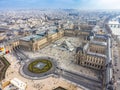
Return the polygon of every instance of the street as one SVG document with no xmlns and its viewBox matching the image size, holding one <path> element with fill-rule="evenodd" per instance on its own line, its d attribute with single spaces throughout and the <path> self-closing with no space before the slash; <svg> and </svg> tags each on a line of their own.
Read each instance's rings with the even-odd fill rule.
<svg viewBox="0 0 120 90">
<path fill-rule="evenodd" d="M 115 41 L 113 41 L 113 62 L 114 72 L 115 80 L 115 84 L 116 90 L 120 90 L 120 69 L 119 71 L 120 67 L 120 57 L 119 59 L 120 55 L 119 57 L 120 53 L 120 49 L 117 45 L 117 42 Z"/>
<path fill-rule="evenodd" d="M 91 79 L 91 77 L 87 77 L 83 75 L 77 74 L 66 70 L 60 69 L 56 70 L 58 71 L 57 74 L 58 75 L 61 77 L 62 77 L 68 80 L 77 84 L 77 85 L 81 85 L 85 87 L 90 89 L 91 90 L 101 90 L 102 88 L 102 82 L 101 82 L 97 80 Z"/>
</svg>

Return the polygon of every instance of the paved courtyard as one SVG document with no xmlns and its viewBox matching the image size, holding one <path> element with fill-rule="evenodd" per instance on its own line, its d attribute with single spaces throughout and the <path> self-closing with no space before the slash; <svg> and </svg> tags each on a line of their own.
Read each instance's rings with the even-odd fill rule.
<svg viewBox="0 0 120 90">
<path fill-rule="evenodd" d="M 36 52 L 30 52 L 22 50 L 22 52 L 24 52 L 30 59 L 26 61 L 24 62 L 26 62 L 32 59 L 32 58 L 45 57 L 49 57 L 54 58 L 54 59 L 58 66 L 59 67 L 64 69 L 70 71 L 80 74 L 82 74 L 88 77 L 95 78 L 93 79 L 98 79 L 98 73 L 95 73 L 97 72 L 88 68 L 83 67 L 79 65 L 76 65 L 74 56 L 75 54 L 75 49 L 72 51 L 67 50 L 60 46 L 60 45 L 64 40 L 68 40 L 74 47 L 78 47 L 81 43 L 80 44 L 80 40 L 79 38 L 65 37 L 51 44 L 40 50 Z M 9 55 L 4 56 L 8 59 L 11 64 L 11 65 L 8 69 L 6 73 L 6 79 L 2 81 L 4 82 L 10 80 L 16 77 L 17 78 L 25 82 L 28 86 L 27 85 L 27 90 L 51 90 L 60 86 L 66 89 L 71 90 L 83 90 L 75 84 L 69 81 L 62 78 L 59 78 L 51 77 L 38 80 L 29 79 L 25 78 L 24 77 L 20 75 L 19 71 L 21 66 L 19 62 L 15 56 L 11 54 L 7 54 Z"/>
<path fill-rule="evenodd" d="M 69 81 L 66 80 L 62 78 L 59 78 L 51 77 L 39 80 L 35 80 L 24 78 L 24 77 L 20 75 L 19 71 L 20 67 L 20 66 L 19 62 L 18 64 L 16 58 L 13 56 L 9 54 L 5 56 L 8 60 L 9 58 L 9 61 L 11 64 L 9 68 L 8 67 L 6 74 L 6 78 L 1 82 L 3 83 L 10 80 L 14 78 L 18 78 L 19 79 L 27 84 L 27 89 L 25 90 L 51 90 L 56 88 L 60 86 L 68 90 L 83 90 L 83 89 L 79 87 L 74 84 L 73 84 Z"/>
<path fill-rule="evenodd" d="M 31 58 L 33 58 L 41 56 L 48 56 L 55 59 L 58 64 L 59 67 L 67 70 L 82 74 L 98 79 L 98 75 L 97 71 L 92 70 L 88 68 L 86 68 L 76 64 L 75 61 L 75 56 L 74 58 L 75 52 L 75 48 L 72 52 L 68 50 L 67 50 L 62 47 L 60 47 L 60 46 L 64 40 L 70 41 L 73 46 L 76 47 L 80 46 L 81 43 L 79 38 L 73 37 L 63 37 L 63 38 L 53 43 L 38 51 L 33 53 L 34 52 L 27 52 L 26 50 L 25 54 L 29 56 Z"/>
</svg>

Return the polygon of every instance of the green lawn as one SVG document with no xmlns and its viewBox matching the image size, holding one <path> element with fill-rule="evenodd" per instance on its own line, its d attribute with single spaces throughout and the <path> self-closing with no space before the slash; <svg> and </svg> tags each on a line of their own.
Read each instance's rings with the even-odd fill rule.
<svg viewBox="0 0 120 90">
<path fill-rule="evenodd" d="M 4 79 L 5 77 L 5 73 L 10 64 L 6 59 L 5 57 L 1 56 L 0 59 L 4 64 L 4 68 L 0 71 L 0 81 Z"/>
<path fill-rule="evenodd" d="M 39 59 L 37 60 L 36 60 L 32 62 L 28 65 L 28 70 L 32 72 L 33 73 L 42 73 L 46 72 L 51 69 L 52 65 L 51 61 L 43 59 Z M 47 64 L 41 69 L 40 69 L 34 66 L 37 64 L 41 62 L 45 64 Z"/>
</svg>

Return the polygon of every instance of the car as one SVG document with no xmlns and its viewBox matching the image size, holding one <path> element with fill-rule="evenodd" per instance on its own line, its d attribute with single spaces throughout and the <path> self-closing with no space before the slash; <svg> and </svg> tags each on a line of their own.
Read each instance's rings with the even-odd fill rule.
<svg viewBox="0 0 120 90">
<path fill-rule="evenodd" d="M 115 63 L 115 66 L 117 66 L 117 63 Z"/>
<path fill-rule="evenodd" d="M 116 70 L 119 71 L 119 69 Z"/>
<path fill-rule="evenodd" d="M 118 79 L 120 80 L 120 76 Z"/>
<path fill-rule="evenodd" d="M 60 69 L 58 67 L 55 68 Z"/>
</svg>

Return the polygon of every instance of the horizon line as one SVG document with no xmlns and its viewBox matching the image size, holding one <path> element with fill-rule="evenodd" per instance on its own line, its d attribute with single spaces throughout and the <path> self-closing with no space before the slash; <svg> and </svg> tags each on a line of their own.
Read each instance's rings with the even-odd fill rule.
<svg viewBox="0 0 120 90">
<path fill-rule="evenodd" d="M 78 10 L 120 10 L 120 9 L 101 9 L 97 8 L 99 9 L 95 9 L 91 8 L 93 9 L 87 8 L 0 8 L 0 10 L 22 10 L 20 9 L 25 10 L 42 10 L 42 9 L 46 10 L 50 9 L 51 10 L 62 9 L 60 10 L 65 9 L 71 10 L 69 9 Z"/>
</svg>

